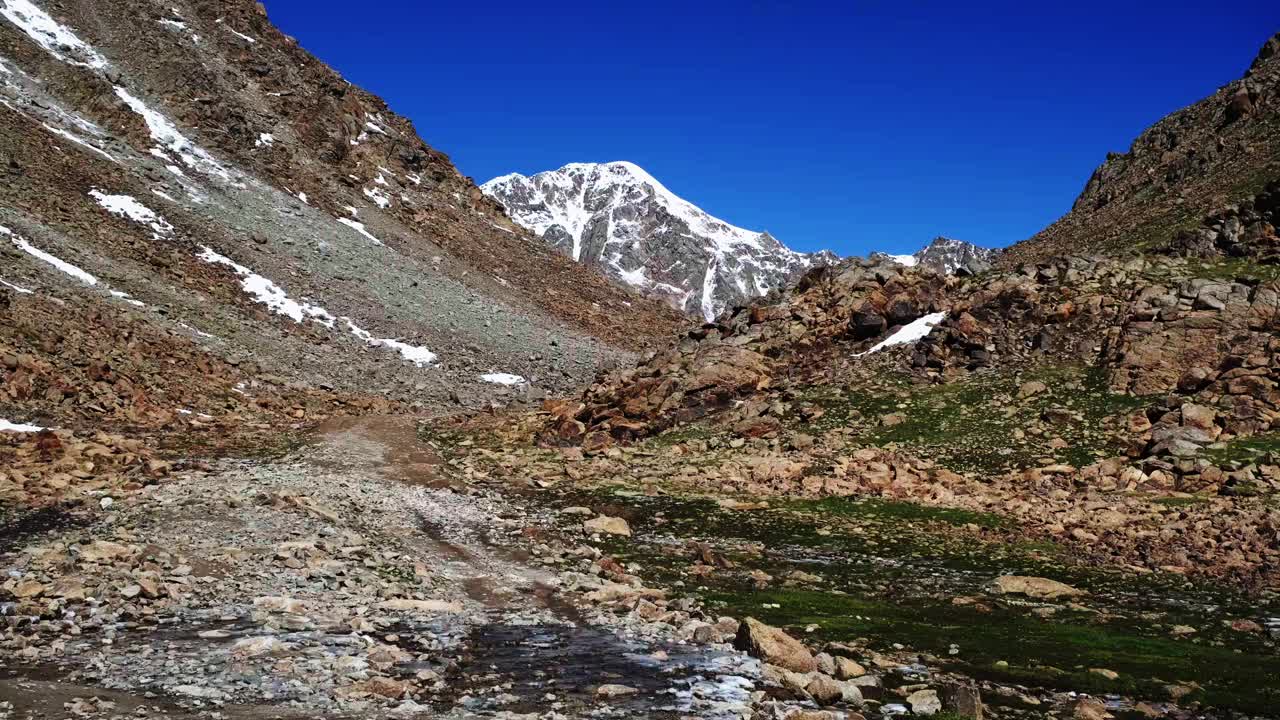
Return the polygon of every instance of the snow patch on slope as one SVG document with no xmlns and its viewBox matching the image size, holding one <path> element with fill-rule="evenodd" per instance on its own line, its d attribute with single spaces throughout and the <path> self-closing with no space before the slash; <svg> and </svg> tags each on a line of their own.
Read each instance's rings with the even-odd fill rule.
<svg viewBox="0 0 1280 720">
<path fill-rule="evenodd" d="M 159 144 L 158 157 L 166 158 L 165 150 L 176 155 L 184 165 L 234 184 L 235 180 L 231 172 L 215 160 L 211 155 L 184 136 L 166 116 L 150 108 L 141 100 L 122 87 L 115 86 L 115 93 L 137 114 L 141 116 L 148 128 L 152 138 Z"/>
<path fill-rule="evenodd" d="M 53 255 L 31 245 L 28 241 L 12 232 L 9 228 L 0 226 L 0 234 L 8 236 L 14 245 L 24 252 L 54 267 L 60 271 L 74 278 L 87 285 L 93 286 L 98 284 L 98 279 L 84 270 Z"/>
<path fill-rule="evenodd" d="M 108 64 L 105 58 L 68 28 L 56 22 L 43 10 L 28 0 L 0 0 L 0 14 L 10 21 L 47 52 L 59 60 L 73 65 L 97 69 L 106 68 Z"/>
<path fill-rule="evenodd" d="M 88 194 L 95 199 L 99 205 L 112 214 L 129 219 L 149 227 L 153 232 L 153 238 L 158 239 L 172 233 L 174 229 L 165 219 L 154 212 L 129 195 L 107 195 L 94 188 Z"/>
<path fill-rule="evenodd" d="M 46 428 L 29 424 L 16 424 L 2 418 L 0 418 L 0 432 L 30 433 L 40 432 Z"/>
<path fill-rule="evenodd" d="M 434 362 L 438 356 L 424 347 L 411 345 L 395 339 L 375 337 L 369 332 L 360 327 L 348 317 L 338 318 L 322 307 L 290 298 L 286 292 L 272 281 L 235 262 L 206 246 L 202 246 L 200 256 L 204 261 L 229 267 L 240 277 L 242 289 L 259 303 L 265 305 L 275 313 L 288 317 L 298 324 L 308 319 L 332 329 L 339 320 L 345 325 L 345 329 L 369 345 L 385 347 L 396 351 L 405 359 L 420 367 L 424 367 Z"/>
<path fill-rule="evenodd" d="M 858 353 L 854 357 L 860 357 L 872 354 L 889 347 L 898 345 L 915 343 L 930 334 L 934 328 L 947 317 L 947 313 L 939 312 L 926 315 L 911 322 L 901 328 L 895 333 L 863 353 Z"/>
</svg>

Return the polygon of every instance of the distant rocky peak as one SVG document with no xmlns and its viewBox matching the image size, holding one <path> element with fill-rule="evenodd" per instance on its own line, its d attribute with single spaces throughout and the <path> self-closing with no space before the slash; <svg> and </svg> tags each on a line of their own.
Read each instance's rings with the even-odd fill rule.
<svg viewBox="0 0 1280 720">
<path fill-rule="evenodd" d="M 944 274 L 953 274 L 965 267 L 972 273 L 986 268 L 999 251 L 978 246 L 968 242 L 942 236 L 938 236 L 923 248 L 910 255 L 899 255 L 883 253 L 872 253 L 872 257 L 885 258 L 906 266 L 926 267 Z"/>
<path fill-rule="evenodd" d="M 634 163 L 619 161 L 604 163 L 572 163 L 558 169 L 527 176 L 515 173 L 498 177 L 480 187 L 505 208 L 511 218 L 574 260 L 596 268 L 612 279 L 647 295 L 660 297 L 681 310 L 710 320 L 725 310 L 785 285 L 813 265 L 829 263 L 835 256 L 829 253 L 804 254 L 790 250 L 769 233 L 744 229 L 713 216 L 667 189 L 662 183 Z"/>
</svg>

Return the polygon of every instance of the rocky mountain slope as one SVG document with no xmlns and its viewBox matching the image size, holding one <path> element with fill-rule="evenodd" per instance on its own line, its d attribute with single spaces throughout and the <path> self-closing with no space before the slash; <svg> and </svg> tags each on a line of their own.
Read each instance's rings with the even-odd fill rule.
<svg viewBox="0 0 1280 720">
<path fill-rule="evenodd" d="M 1233 720 L 1276 717 L 1280 598 L 1280 173 L 1188 221 L 1115 254 L 1102 241 L 1067 256 L 1027 244 L 1016 258 L 954 274 L 874 257 L 809 268 L 795 283 L 658 343 L 684 317 L 613 287 L 588 268 L 537 242 L 383 107 L 296 48 L 249 2 L 0 1 L 0 471 L 0 719 L 83 718 L 703 718 L 707 720 L 1154 718 Z"/>
<path fill-rule="evenodd" d="M 871 258 L 885 258 L 909 267 L 926 267 L 942 274 L 953 274 L 962 269 L 971 274 L 975 274 L 990 267 L 991 262 L 1001 251 L 981 247 L 967 242 L 939 236 L 922 249 L 910 255 L 894 255 L 882 253 L 872 253 Z"/>
<path fill-rule="evenodd" d="M 0 293 L 7 321 L 0 323 L 0 416 L 55 425 L 120 414 L 167 417 L 182 409 L 202 365 L 231 367 L 223 392 L 268 376 L 294 392 L 361 392 L 420 407 L 448 407 L 455 399 L 478 404 L 522 388 L 563 389 L 672 330 L 682 319 L 661 305 L 640 300 L 511 230 L 497 207 L 379 100 L 346 82 L 273 27 L 257 3 L 70 2 L 60 4 L 0 1 L 0 149 L 7 179 L 0 187 Z M 199 410 L 219 418 L 227 409 L 207 405 Z"/>
<path fill-rule="evenodd" d="M 1005 265 L 1042 260 L 1052 255 L 1131 251 L 1165 241 L 1181 229 L 1194 228 L 1205 214 L 1257 192 L 1280 173 L 1280 34 L 1268 40 L 1244 75 L 1197 103 L 1166 116 L 1141 134 L 1126 153 L 1111 153 L 1095 171 L 1068 213 L 1037 235 L 1008 249 L 1000 261 Z"/>
<path fill-rule="evenodd" d="M 620 284 L 661 299 L 683 311 L 710 320 L 724 311 L 787 284 L 809 267 L 834 261 L 830 253 L 805 254 L 791 251 L 766 232 L 749 231 L 720 220 L 674 194 L 644 170 L 629 162 L 576 163 L 528 177 L 514 173 L 485 182 L 480 189 L 500 203 L 515 222 L 537 234 L 551 247 L 580 263 L 595 268 Z"/>
</svg>

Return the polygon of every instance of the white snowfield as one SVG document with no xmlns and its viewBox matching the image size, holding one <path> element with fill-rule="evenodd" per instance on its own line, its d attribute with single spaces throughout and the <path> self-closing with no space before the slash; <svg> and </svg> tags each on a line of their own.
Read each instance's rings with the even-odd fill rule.
<svg viewBox="0 0 1280 720">
<path fill-rule="evenodd" d="M 913 267 L 918 264 L 918 260 L 914 255 L 908 254 L 889 254 L 887 257 L 891 260 L 906 267 Z"/>
<path fill-rule="evenodd" d="M 927 336 L 939 324 L 947 317 L 947 312 L 940 312 L 926 315 L 911 322 L 901 328 L 889 337 L 862 353 L 855 354 L 855 358 L 872 354 L 886 348 L 898 345 L 914 343 Z"/>
<path fill-rule="evenodd" d="M 288 317 L 296 323 L 311 320 L 331 329 L 340 321 L 348 331 L 369 345 L 389 348 L 396 351 L 405 359 L 423 368 L 437 360 L 437 355 L 426 348 L 412 345 L 393 339 L 376 337 L 356 324 L 348 317 L 337 317 L 322 307 L 294 300 L 281 288 L 269 279 L 234 261 L 206 246 L 202 246 L 200 257 L 204 261 L 229 267 L 240 276 L 242 289 L 259 303 L 265 305 L 274 313 Z"/>
</svg>

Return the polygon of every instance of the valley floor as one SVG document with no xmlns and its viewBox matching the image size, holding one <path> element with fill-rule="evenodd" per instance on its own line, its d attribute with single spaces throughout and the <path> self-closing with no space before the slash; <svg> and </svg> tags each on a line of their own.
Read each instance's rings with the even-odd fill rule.
<svg viewBox="0 0 1280 720">
<path fill-rule="evenodd" d="M 101 493 L 94 507 L 9 521 L 4 529 L 5 633 L 0 640 L 0 717 L 313 717 L 318 716 L 823 718 L 942 713 L 1011 717 L 1142 715 L 1273 716 L 1280 611 L 1275 598 L 1181 578 L 1086 566 L 1055 544 L 1020 535 L 996 514 L 878 499 L 747 497 L 644 476 L 672 454 L 672 440 L 660 437 L 620 457 L 592 459 L 505 441 L 492 420 L 464 424 L 407 417 L 334 418 L 281 456 L 197 463 L 135 493 Z M 751 616 L 784 629 L 810 646 L 799 668 L 785 655 L 734 650 L 740 619 Z"/>
</svg>

